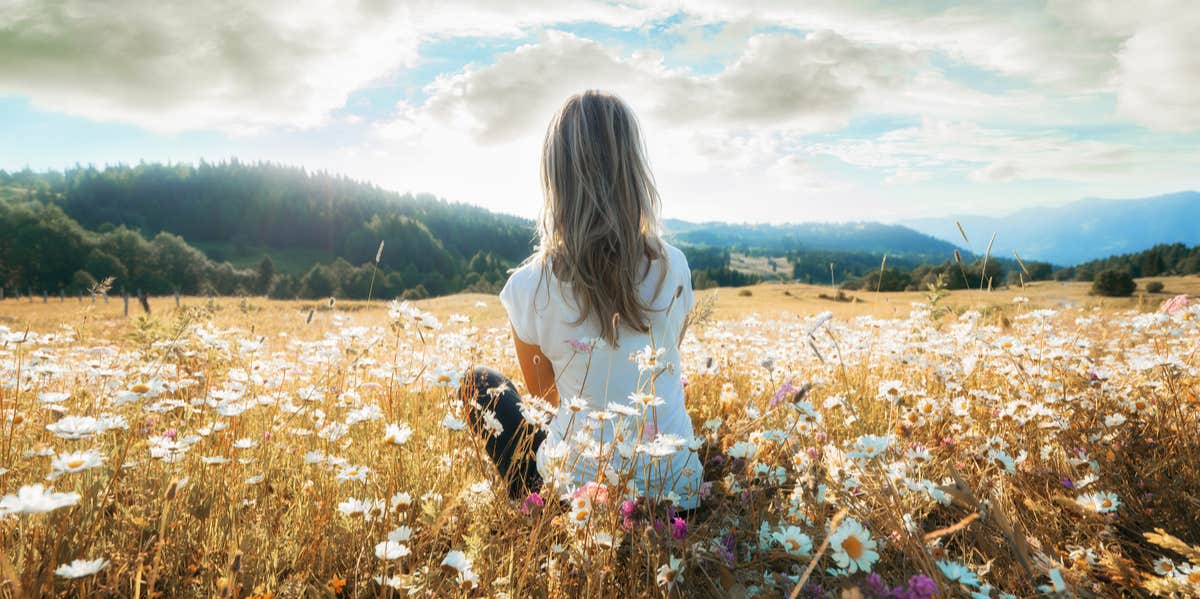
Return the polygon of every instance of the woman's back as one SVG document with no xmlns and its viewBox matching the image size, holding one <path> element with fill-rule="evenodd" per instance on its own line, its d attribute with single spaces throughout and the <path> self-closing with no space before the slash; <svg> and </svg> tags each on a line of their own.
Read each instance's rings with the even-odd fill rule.
<svg viewBox="0 0 1200 599">
<path fill-rule="evenodd" d="M 665 259 L 653 260 L 640 283 L 639 298 L 646 309 L 645 333 L 619 324 L 616 346 L 602 341 L 598 318 L 580 318 L 580 305 L 571 284 L 560 282 L 540 256 L 514 271 L 500 295 L 517 336 L 526 344 L 538 346 L 553 365 L 560 400 L 556 416 L 551 420 L 547 441 L 538 449 L 538 469 L 549 483 L 554 480 L 580 485 L 591 480 L 611 484 L 630 477 L 641 492 L 651 495 L 675 494 L 675 503 L 686 510 L 696 506 L 701 467 L 687 444 L 694 437 L 691 422 L 685 410 L 679 351 L 679 338 L 694 300 L 686 257 L 677 249 L 664 243 Z"/>
</svg>

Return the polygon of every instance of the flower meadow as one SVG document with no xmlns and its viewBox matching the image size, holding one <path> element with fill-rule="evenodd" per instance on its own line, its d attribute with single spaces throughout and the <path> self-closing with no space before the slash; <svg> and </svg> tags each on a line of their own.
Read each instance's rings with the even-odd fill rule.
<svg viewBox="0 0 1200 599">
<path fill-rule="evenodd" d="M 1200 304 L 1178 297 L 1156 311 L 1037 306 L 1020 296 L 974 309 L 951 309 L 932 297 L 894 318 L 782 312 L 715 320 L 708 297 L 695 310 L 682 348 L 687 400 L 697 437 L 668 439 L 654 431 L 652 389 L 579 419 L 634 432 L 603 448 L 579 438 L 581 452 L 598 459 L 618 453 L 651 462 L 694 451 L 704 469 L 700 508 L 686 514 L 673 509 L 678 496 L 640 494 L 627 473 L 608 467 L 598 479 L 579 486 L 551 476 L 539 492 L 511 499 L 482 447 L 499 423 L 459 400 L 460 376 L 476 363 L 497 367 L 519 379 L 509 331 L 492 297 L 476 296 L 471 310 L 447 311 L 409 303 L 306 306 L 264 301 L 194 303 L 113 323 L 81 309 L 63 311 L 58 327 L 27 328 L 9 318 L 0 329 L 0 596 L 263 597 L 972 597 L 1200 595 Z M 554 407 L 528 396 L 521 407 L 530 421 L 546 422 Z M 629 356 L 652 369 L 656 347 Z M 571 344 L 585 360 L 594 339 Z"/>
</svg>

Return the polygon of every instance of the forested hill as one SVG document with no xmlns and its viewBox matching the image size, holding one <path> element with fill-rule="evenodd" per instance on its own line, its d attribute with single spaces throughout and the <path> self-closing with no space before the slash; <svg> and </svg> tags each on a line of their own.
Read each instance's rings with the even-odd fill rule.
<svg viewBox="0 0 1200 599">
<path fill-rule="evenodd" d="M 125 283 L 160 293 L 176 287 L 185 292 L 203 292 L 204 282 L 193 277 L 185 281 L 168 272 L 152 280 L 131 276 L 131 262 L 151 259 L 102 242 L 115 231 L 134 232 L 149 240 L 162 232 L 172 234 L 205 251 L 210 261 L 232 261 L 236 267 L 267 270 L 277 295 L 323 295 L 345 285 L 361 286 L 364 275 L 384 241 L 375 293 L 390 294 L 420 287 L 416 294 L 442 294 L 465 289 L 492 290 L 504 280 L 506 268 L 530 253 L 533 231 L 531 221 L 422 195 L 399 194 L 348 178 L 266 163 L 247 164 L 236 161 L 216 164 L 182 165 L 147 164 L 104 168 L 77 168 L 58 173 L 0 173 L 0 187 L 8 189 L 7 211 L 15 210 L 17 202 L 40 204 L 32 209 L 59 208 L 87 234 L 85 253 L 74 265 L 96 279 L 114 275 Z M 44 272 L 9 274 L 8 285 L 58 288 L 70 283 L 74 272 Z M 269 290 L 241 287 L 246 292 L 265 292 Z M 313 265 L 333 270 L 312 272 Z M 125 261 L 113 254 L 125 251 Z"/>
<path fill-rule="evenodd" d="M 213 165 L 149 165 L 68 171 L 64 174 L 62 208 L 87 229 L 107 224 L 122 224 L 150 234 L 168 230 L 192 242 L 226 242 L 248 246 L 330 252 L 355 264 L 372 260 L 381 238 L 391 247 L 380 266 L 397 267 L 418 259 L 417 269 L 446 271 L 449 259 L 468 259 L 480 252 L 489 252 L 506 259 L 521 259 L 529 253 L 532 230 L 528 220 L 492 212 L 469 204 L 451 203 L 426 195 L 404 195 L 343 177 L 305 171 L 296 167 L 231 162 Z"/>
</svg>

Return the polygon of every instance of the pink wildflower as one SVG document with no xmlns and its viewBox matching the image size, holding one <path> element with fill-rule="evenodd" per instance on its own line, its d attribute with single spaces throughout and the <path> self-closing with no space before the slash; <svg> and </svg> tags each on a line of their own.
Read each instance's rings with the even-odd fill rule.
<svg viewBox="0 0 1200 599">
<path fill-rule="evenodd" d="M 1190 301 L 1187 295 L 1181 294 L 1163 302 L 1160 308 L 1160 312 L 1172 315 L 1180 311 L 1185 309 L 1190 305 Z"/>
</svg>

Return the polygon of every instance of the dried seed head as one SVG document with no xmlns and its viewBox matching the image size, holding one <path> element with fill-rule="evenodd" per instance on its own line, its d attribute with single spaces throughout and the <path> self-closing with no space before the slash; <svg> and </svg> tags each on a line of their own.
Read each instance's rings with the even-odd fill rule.
<svg viewBox="0 0 1200 599">
<path fill-rule="evenodd" d="M 166 490 L 165 495 L 165 499 L 169 501 L 174 499 L 177 493 L 180 483 L 180 479 L 176 478 L 171 480 Z"/>
</svg>

